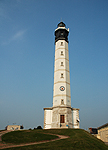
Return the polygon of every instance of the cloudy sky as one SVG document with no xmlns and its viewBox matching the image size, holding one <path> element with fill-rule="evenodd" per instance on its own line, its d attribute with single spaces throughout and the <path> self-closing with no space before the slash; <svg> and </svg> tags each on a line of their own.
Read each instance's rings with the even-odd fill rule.
<svg viewBox="0 0 108 150">
<path fill-rule="evenodd" d="M 108 0 L 58 0 L 0 0 L 0 129 L 4 129 L 6 125 L 15 123 L 21 125 L 23 124 L 25 128 L 33 128 L 39 125 L 43 126 L 44 120 L 44 113 L 43 108 L 48 107 L 52 107 L 53 98 L 54 56 L 55 45 L 54 44 L 54 32 L 57 27 L 57 24 L 62 20 L 70 30 L 69 37 L 69 53 L 70 67 L 71 95 L 72 107 L 80 109 L 80 127 L 86 129 L 89 127 L 98 127 L 108 122 Z"/>
</svg>

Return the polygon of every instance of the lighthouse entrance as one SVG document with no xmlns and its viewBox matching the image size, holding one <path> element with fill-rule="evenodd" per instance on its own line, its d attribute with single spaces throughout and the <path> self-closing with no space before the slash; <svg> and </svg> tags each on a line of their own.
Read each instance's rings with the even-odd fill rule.
<svg viewBox="0 0 108 150">
<path fill-rule="evenodd" d="M 65 123 L 64 116 L 65 115 L 60 115 L 60 123 Z"/>
</svg>

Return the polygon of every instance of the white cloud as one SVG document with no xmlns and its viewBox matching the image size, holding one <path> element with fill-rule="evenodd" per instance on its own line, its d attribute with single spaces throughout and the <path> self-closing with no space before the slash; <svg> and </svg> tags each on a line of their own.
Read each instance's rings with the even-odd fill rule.
<svg viewBox="0 0 108 150">
<path fill-rule="evenodd" d="M 24 34 L 25 34 L 27 30 L 25 28 L 24 30 L 20 30 L 18 31 L 13 35 L 6 41 L 2 43 L 2 45 L 6 45 L 9 44 L 14 41 L 21 40 L 24 38 Z"/>
<path fill-rule="evenodd" d="M 24 36 L 27 30 L 26 29 L 18 30 L 19 29 L 21 25 L 19 26 L 16 22 L 14 26 L 14 24 L 15 20 L 14 22 L 11 15 L 12 15 L 12 12 L 14 12 L 15 8 L 19 6 L 18 4 L 22 3 L 21 2 L 21 0 L 16 0 L 16 2 L 10 3 L 10 7 L 8 7 L 7 3 L 3 2 L 5 1 L 0 1 L 0 24 L 1 28 L 0 29 L 1 33 L 0 38 L 0 44 L 3 45 L 7 45 L 13 42 L 14 41 L 20 41 L 24 39 Z"/>
<path fill-rule="evenodd" d="M 26 30 L 22 30 L 18 31 L 14 36 L 13 34 L 13 37 L 9 40 L 12 41 L 19 39 L 22 39 L 24 34 L 25 34 Z"/>
</svg>

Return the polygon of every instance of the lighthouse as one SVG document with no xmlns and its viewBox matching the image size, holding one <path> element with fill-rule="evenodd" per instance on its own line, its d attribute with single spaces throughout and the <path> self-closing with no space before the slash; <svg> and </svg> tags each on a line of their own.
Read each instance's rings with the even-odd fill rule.
<svg viewBox="0 0 108 150">
<path fill-rule="evenodd" d="M 70 81 L 69 62 L 69 58 L 68 41 L 69 29 L 67 29 L 65 24 L 62 22 L 61 22 L 57 25 L 57 29 L 55 29 L 55 54 L 54 73 L 54 78 L 53 97 L 53 106 L 50 108 L 44 108 L 44 129 L 57 128 L 79 128 L 79 109 L 71 107 L 71 100 L 70 85 Z"/>
</svg>

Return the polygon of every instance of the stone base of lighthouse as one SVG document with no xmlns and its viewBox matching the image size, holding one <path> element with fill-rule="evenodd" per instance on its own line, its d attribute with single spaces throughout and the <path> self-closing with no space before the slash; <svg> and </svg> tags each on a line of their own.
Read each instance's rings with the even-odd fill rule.
<svg viewBox="0 0 108 150">
<path fill-rule="evenodd" d="M 58 107 L 44 108 L 44 129 L 59 128 L 79 128 L 79 109 L 65 106 L 56 106 Z"/>
</svg>

